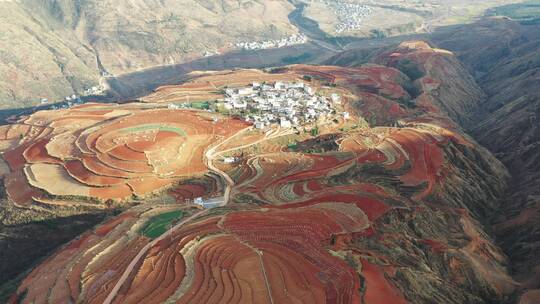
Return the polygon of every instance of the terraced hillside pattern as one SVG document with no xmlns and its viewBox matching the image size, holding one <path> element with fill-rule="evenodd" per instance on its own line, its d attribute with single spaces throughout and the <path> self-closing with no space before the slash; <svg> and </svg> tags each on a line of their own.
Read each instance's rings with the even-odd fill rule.
<svg viewBox="0 0 540 304">
<path fill-rule="evenodd" d="M 2 126 L 2 153 L 5 191 L 10 200 L 18 206 L 29 206 L 35 203 L 56 204 L 75 198 L 99 204 L 127 201 L 134 197 L 143 197 L 167 187 L 186 177 L 202 175 L 208 171 L 203 161 L 203 153 L 210 146 L 249 126 L 238 120 L 226 119 L 219 124 L 214 123 L 211 115 L 202 112 L 170 110 L 166 108 L 136 104 L 114 105 L 86 104 L 69 109 L 50 112 L 38 112 L 11 125 Z"/>
<path fill-rule="evenodd" d="M 507 174 L 504 166 L 463 132 L 453 118 L 473 104 L 480 92 L 474 84 L 464 87 L 450 78 L 470 79 L 469 73 L 455 62 L 454 54 L 417 41 L 404 43 L 376 58 L 371 64 L 355 67 L 292 65 L 267 72 L 240 71 L 199 75 L 183 85 L 160 88 L 143 103 L 111 104 L 88 104 L 67 110 L 38 112 L 2 129 L 4 185 L 11 203 L 20 208 L 83 202 L 110 208 L 122 206 L 124 211 L 76 238 L 40 263 L 21 280 L 8 303 L 449 303 L 490 303 L 510 300 L 521 288 L 508 274 L 506 256 L 483 229 L 483 220 L 500 208 L 500 198 L 505 189 Z M 205 111 L 168 109 L 164 105 L 194 91 L 199 97 L 228 85 L 244 84 L 247 75 L 258 75 L 269 81 L 288 78 L 308 80 L 318 90 L 338 90 L 344 97 L 343 109 L 351 112 L 349 120 L 323 121 L 316 132 L 281 130 L 257 131 L 241 121 Z M 187 203 L 193 198 L 224 195 L 224 206 L 204 210 Z M 173 203 L 140 202 L 159 195 L 175 198 Z M 233 165 L 220 162 L 221 157 L 235 155 L 239 161 Z M 132 205 L 135 196 L 140 203 Z"/>
</svg>

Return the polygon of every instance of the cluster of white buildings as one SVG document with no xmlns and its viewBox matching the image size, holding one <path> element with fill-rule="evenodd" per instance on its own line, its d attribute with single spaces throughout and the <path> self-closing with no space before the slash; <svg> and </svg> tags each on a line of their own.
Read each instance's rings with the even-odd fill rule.
<svg viewBox="0 0 540 304">
<path fill-rule="evenodd" d="M 278 124 L 284 128 L 296 127 L 305 123 L 313 122 L 324 116 L 335 114 L 334 105 L 341 103 L 341 97 L 337 94 L 332 94 L 328 97 L 315 94 L 315 90 L 303 82 L 282 82 L 278 81 L 273 84 L 263 84 L 255 82 L 250 86 L 233 89 L 225 89 L 224 108 L 230 111 L 238 111 L 244 113 L 244 117 L 247 121 L 251 122 L 259 129 L 263 129 L 273 124 Z"/>
<path fill-rule="evenodd" d="M 102 94 L 104 90 L 104 87 L 100 86 L 94 86 L 92 87 L 84 90 L 82 95 L 80 96 L 75 94 L 70 95 L 65 97 L 63 101 L 63 104 L 59 105 L 55 105 L 51 106 L 51 109 L 56 110 L 54 109 L 65 108 L 69 108 L 75 105 L 84 103 L 81 98 L 81 96 L 97 95 Z M 46 98 L 42 98 L 40 101 L 41 105 L 49 103 L 49 100 Z"/>
<path fill-rule="evenodd" d="M 99 95 L 103 93 L 105 89 L 103 86 L 99 85 L 100 86 L 93 86 L 83 91 L 82 95 L 84 96 L 93 95 Z"/>
<path fill-rule="evenodd" d="M 363 19 L 371 15 L 373 11 L 372 8 L 366 5 L 339 0 L 335 0 L 333 1 L 325 1 L 325 4 L 333 9 L 339 19 L 339 23 L 337 24 L 335 29 L 336 33 L 340 33 L 348 31 L 358 30 L 362 25 Z"/>
<path fill-rule="evenodd" d="M 249 42 L 240 42 L 235 44 L 235 47 L 240 48 L 246 50 L 253 50 L 275 48 L 279 48 L 293 45 L 306 43 L 308 39 L 305 35 L 301 34 L 296 34 L 277 40 L 272 40 Z"/>
</svg>

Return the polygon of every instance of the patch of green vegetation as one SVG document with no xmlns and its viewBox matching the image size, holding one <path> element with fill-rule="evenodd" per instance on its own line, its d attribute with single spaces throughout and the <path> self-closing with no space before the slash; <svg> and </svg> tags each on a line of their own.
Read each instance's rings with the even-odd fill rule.
<svg viewBox="0 0 540 304">
<path fill-rule="evenodd" d="M 506 16 L 518 21 L 523 24 L 536 24 L 540 23 L 540 0 L 530 0 L 522 3 L 518 3 L 506 5 L 494 8 L 487 11 L 485 15 L 492 16 Z"/>
<path fill-rule="evenodd" d="M 207 101 L 203 102 L 194 102 L 190 104 L 190 107 L 196 109 L 202 110 L 206 110 L 210 109 L 210 103 Z"/>
<path fill-rule="evenodd" d="M 314 137 L 319 135 L 319 130 L 317 126 L 313 128 L 312 128 L 310 132 L 311 135 L 314 136 Z"/>
<path fill-rule="evenodd" d="M 398 69 L 405 74 L 413 81 L 418 79 L 424 76 L 424 72 L 419 69 L 417 64 L 408 59 L 404 59 L 404 60 L 399 61 L 396 67 Z"/>
<path fill-rule="evenodd" d="M 288 149 L 292 150 L 293 151 L 297 149 L 298 145 L 297 143 L 292 143 L 287 145 Z"/>
<path fill-rule="evenodd" d="M 417 107 L 416 103 L 414 101 L 407 98 L 400 98 L 396 101 L 400 104 L 405 106 L 405 107 L 413 109 Z"/>
<path fill-rule="evenodd" d="M 145 125 L 140 125 L 133 127 L 126 128 L 119 130 L 122 133 L 133 133 L 146 131 L 151 130 L 165 131 L 172 132 L 179 134 L 181 136 L 187 136 L 187 135 L 184 130 L 181 129 L 181 128 L 170 126 L 155 124 L 143 124 Z"/>
<path fill-rule="evenodd" d="M 46 229 L 52 230 L 56 230 L 59 228 L 59 224 L 57 220 L 53 219 L 46 219 L 38 223 L 38 224 L 43 225 L 48 228 Z"/>
<path fill-rule="evenodd" d="M 234 201 L 235 203 L 244 204 L 253 204 L 258 206 L 262 206 L 267 204 L 266 202 L 259 200 L 250 195 L 241 193 L 243 194 L 239 194 L 234 197 Z"/>
<path fill-rule="evenodd" d="M 380 39 L 386 38 L 387 36 L 387 34 L 383 31 L 378 29 L 374 29 L 370 31 L 370 34 L 371 38 Z"/>
<path fill-rule="evenodd" d="M 184 216 L 184 212 L 179 210 L 176 211 L 168 212 L 156 216 L 151 218 L 144 227 L 141 231 L 142 234 L 148 237 L 152 238 L 156 238 L 165 233 L 173 221 L 180 219 Z"/>
<path fill-rule="evenodd" d="M 326 152 L 321 148 L 311 148 L 307 149 L 301 152 L 308 154 L 320 154 Z"/>
<path fill-rule="evenodd" d="M 402 84 L 403 89 L 410 95 L 413 99 L 418 97 L 422 92 L 422 90 L 411 81 L 406 81 L 406 82 Z"/>
<path fill-rule="evenodd" d="M 20 276 L 19 277 L 13 280 L 3 283 L 0 286 L 0 302 L 7 303 L 12 294 L 15 293 L 20 284 L 20 283 L 24 277 Z M 28 292 L 28 289 L 25 289 L 20 295 L 16 303 L 18 304 L 23 302 Z"/>
</svg>

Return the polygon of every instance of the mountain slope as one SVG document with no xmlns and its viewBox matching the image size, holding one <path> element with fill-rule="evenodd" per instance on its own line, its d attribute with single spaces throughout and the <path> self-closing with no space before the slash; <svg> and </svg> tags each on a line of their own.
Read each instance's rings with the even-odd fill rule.
<svg viewBox="0 0 540 304">
<path fill-rule="evenodd" d="M 287 16 L 294 7 L 285 0 L 260 1 L 208 0 L 159 1 L 155 0 L 122 1 L 66 0 L 16 1 L 0 1 L 0 26 L 5 29 L 0 35 L 0 75 L 5 76 L 0 79 L 0 107 L 9 108 L 34 105 L 44 98 L 54 101 L 98 84 L 102 74 L 128 72 L 143 68 L 159 65 L 184 62 L 195 57 L 202 57 L 206 50 L 212 52 L 230 47 L 232 43 L 243 41 L 257 41 L 287 37 L 297 31 L 289 22 Z"/>
<path fill-rule="evenodd" d="M 470 126 L 471 132 L 479 141 L 497 155 L 509 169 L 512 175 L 512 179 L 504 206 L 495 222 L 495 230 L 503 247 L 513 262 L 513 273 L 525 289 L 540 289 L 540 260 L 537 253 L 540 248 L 538 239 L 540 215 L 540 132 L 538 120 L 540 113 L 540 36 L 540 25 L 523 25 L 507 18 L 490 18 L 478 23 L 433 37 L 436 42 L 455 51 L 457 55 L 476 75 L 476 79 L 487 95 L 486 99 L 478 107 L 475 117 L 477 123 Z M 535 292 L 531 291 L 523 297 L 523 304 Z"/>
</svg>

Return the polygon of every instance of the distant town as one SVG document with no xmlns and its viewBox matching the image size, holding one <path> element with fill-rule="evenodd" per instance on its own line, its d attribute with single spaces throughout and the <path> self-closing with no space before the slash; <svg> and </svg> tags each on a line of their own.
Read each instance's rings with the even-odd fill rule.
<svg viewBox="0 0 540 304">
<path fill-rule="evenodd" d="M 308 40 L 306 36 L 302 34 L 295 34 L 288 37 L 276 40 L 272 40 L 249 42 L 240 42 L 235 44 L 235 47 L 246 50 L 253 50 L 264 49 L 279 48 L 293 45 L 306 43 Z"/>
<path fill-rule="evenodd" d="M 339 21 L 335 28 L 335 33 L 340 33 L 348 31 L 358 30 L 362 25 L 365 18 L 372 14 L 372 8 L 366 5 L 354 3 L 347 2 L 342 0 L 335 0 L 333 1 L 325 1 L 325 4 L 329 7 L 333 9 Z"/>
</svg>

